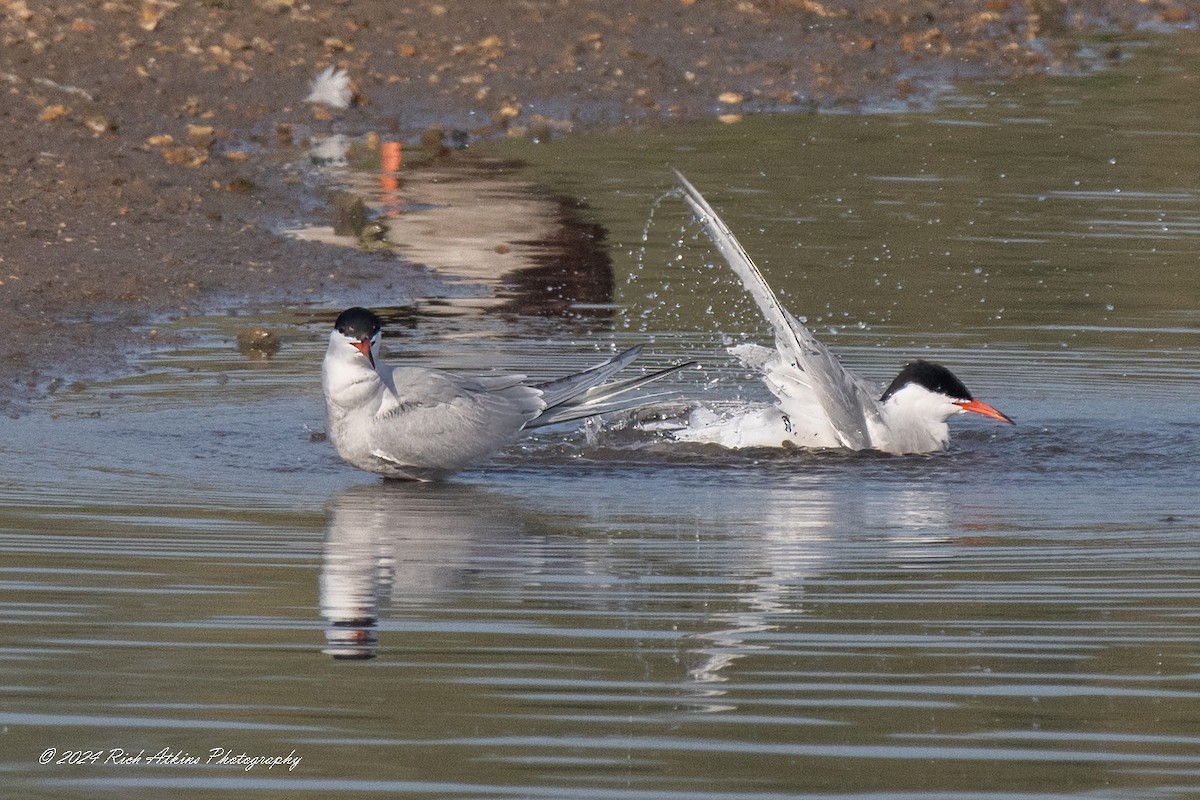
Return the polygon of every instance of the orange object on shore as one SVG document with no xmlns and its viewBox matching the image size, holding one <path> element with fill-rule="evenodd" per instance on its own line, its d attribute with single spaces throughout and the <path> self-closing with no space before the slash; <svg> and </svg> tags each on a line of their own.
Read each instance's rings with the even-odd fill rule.
<svg viewBox="0 0 1200 800">
<path fill-rule="evenodd" d="M 399 173 L 402 162 L 402 146 L 400 141 L 385 141 L 380 145 L 381 165 L 379 177 L 381 192 L 381 199 L 385 207 L 385 215 L 391 217 L 400 215 L 396 208 L 399 204 Z"/>
<path fill-rule="evenodd" d="M 402 146 L 400 141 L 387 141 L 382 143 L 381 148 L 381 170 L 384 172 L 397 172 L 400 170 L 402 161 Z"/>
</svg>

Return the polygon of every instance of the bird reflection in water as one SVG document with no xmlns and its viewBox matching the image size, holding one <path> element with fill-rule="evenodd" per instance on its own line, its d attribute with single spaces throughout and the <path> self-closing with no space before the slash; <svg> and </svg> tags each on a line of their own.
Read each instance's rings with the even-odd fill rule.
<svg viewBox="0 0 1200 800">
<path fill-rule="evenodd" d="M 379 653 L 377 631 L 380 619 L 397 600 L 418 604 L 430 604 L 461 583 L 478 549 L 509 548 L 512 541 L 525 535 L 526 528 L 517 509 L 506 509 L 503 502 L 469 486 L 450 483 L 427 484 L 385 483 L 352 486 L 336 497 L 331 506 L 319 583 L 319 610 L 327 622 L 324 653 L 336 659 L 371 659 Z M 525 555 L 526 566 L 536 567 L 537 557 Z"/>
</svg>

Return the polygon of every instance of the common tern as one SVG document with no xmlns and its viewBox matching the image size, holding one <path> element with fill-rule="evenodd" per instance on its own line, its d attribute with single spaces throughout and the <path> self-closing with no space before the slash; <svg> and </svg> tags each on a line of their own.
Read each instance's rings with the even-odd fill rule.
<svg viewBox="0 0 1200 800">
<path fill-rule="evenodd" d="M 590 369 L 548 382 L 528 383 L 524 375 L 469 376 L 423 367 L 391 367 L 380 361 L 381 319 L 369 309 L 354 307 L 343 311 L 336 320 L 322 364 L 322 384 L 326 403 L 328 434 L 341 458 L 359 468 L 394 478 L 426 481 L 439 479 L 483 460 L 516 440 L 525 430 L 634 408 L 658 397 L 635 392 L 642 387 L 689 365 L 682 364 L 622 381 L 604 383 L 640 355 L 641 346 L 635 346 Z"/>
<path fill-rule="evenodd" d="M 675 169 L 684 198 L 700 225 L 755 301 L 775 333 L 775 350 L 752 344 L 739 345 L 730 351 L 745 364 L 759 372 L 777 403 L 725 417 L 701 410 L 693 412 L 688 427 L 676 432 L 676 438 L 734 447 L 781 447 L 871 449 L 896 454 L 926 453 L 945 449 L 949 440 L 948 417 L 968 412 L 1012 424 L 1014 420 L 984 402 L 975 399 L 962 382 L 946 367 L 924 360 L 912 361 L 882 390 L 844 368 L 837 358 L 794 316 L 786 310 L 735 236 L 690 182 Z"/>
</svg>

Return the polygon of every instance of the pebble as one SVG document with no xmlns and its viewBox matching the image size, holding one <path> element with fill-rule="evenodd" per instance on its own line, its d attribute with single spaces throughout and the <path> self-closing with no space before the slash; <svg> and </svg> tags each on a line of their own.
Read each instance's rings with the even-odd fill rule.
<svg viewBox="0 0 1200 800">
<path fill-rule="evenodd" d="M 267 359 L 272 357 L 280 350 L 280 340 L 277 334 L 261 326 L 241 330 L 237 336 L 237 343 L 239 351 L 242 355 L 252 359 Z"/>
</svg>

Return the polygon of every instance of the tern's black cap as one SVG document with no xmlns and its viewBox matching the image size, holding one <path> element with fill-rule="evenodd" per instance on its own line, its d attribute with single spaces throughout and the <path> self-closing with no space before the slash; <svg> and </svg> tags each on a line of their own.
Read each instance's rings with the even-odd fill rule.
<svg viewBox="0 0 1200 800">
<path fill-rule="evenodd" d="M 336 320 L 335 325 L 336 330 L 345 336 L 361 341 L 372 338 L 381 328 L 381 322 L 378 316 L 371 311 L 361 307 L 352 307 L 342 312 Z"/>
<path fill-rule="evenodd" d="M 880 401 L 883 402 L 909 384 L 918 384 L 931 392 L 944 395 L 956 400 L 973 400 L 974 398 L 964 384 L 948 368 L 922 359 L 907 363 L 881 396 Z"/>
</svg>

